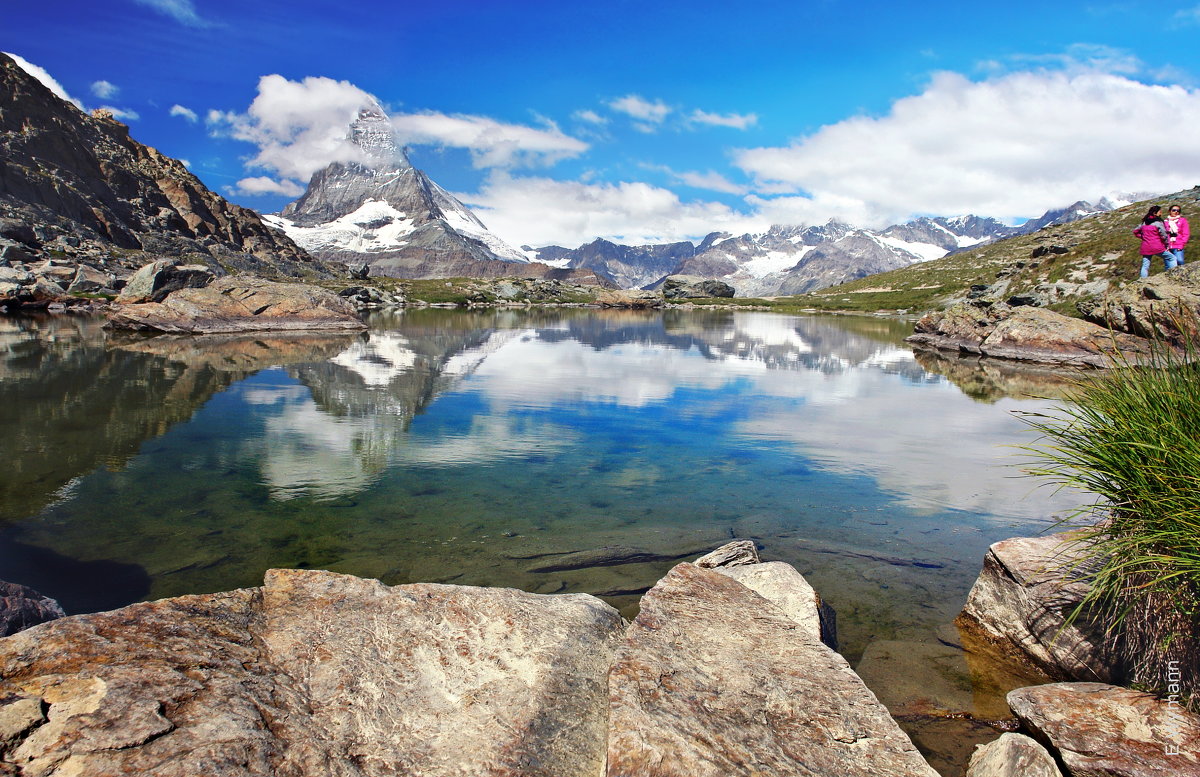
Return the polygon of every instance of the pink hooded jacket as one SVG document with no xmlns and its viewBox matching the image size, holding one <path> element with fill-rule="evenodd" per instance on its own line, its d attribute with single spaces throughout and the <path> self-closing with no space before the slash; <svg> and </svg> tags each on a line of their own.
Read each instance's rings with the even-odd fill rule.
<svg viewBox="0 0 1200 777">
<path fill-rule="evenodd" d="M 1190 229 L 1188 221 L 1185 217 L 1181 216 L 1176 219 L 1175 224 L 1176 235 L 1170 238 L 1169 245 L 1169 249 L 1184 249 L 1190 237 Z M 1170 232 L 1172 224 L 1169 219 L 1164 222 Z"/>
<path fill-rule="evenodd" d="M 1144 256 L 1160 254 L 1167 250 L 1167 232 L 1161 220 L 1148 224 L 1144 224 L 1134 229 L 1133 234 L 1141 239 L 1140 253 Z"/>
</svg>

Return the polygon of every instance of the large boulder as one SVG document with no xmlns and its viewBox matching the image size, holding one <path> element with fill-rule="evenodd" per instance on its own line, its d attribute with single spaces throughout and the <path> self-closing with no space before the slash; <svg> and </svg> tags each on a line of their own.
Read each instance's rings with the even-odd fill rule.
<svg viewBox="0 0 1200 777">
<path fill-rule="evenodd" d="M 1115 681 L 1119 674 L 1103 625 L 1085 613 L 1068 624 L 1070 617 L 1088 592 L 1087 584 L 1077 579 L 1082 547 L 1067 533 L 1031 538 L 1014 538 L 993 544 L 985 555 L 983 567 L 956 622 L 968 650 L 991 652 L 1020 664 L 1031 664 L 1054 679 Z"/>
<path fill-rule="evenodd" d="M 705 777 L 754 774 L 763 777 L 797 774 L 886 777 L 932 777 L 936 775 L 844 659 L 774 604 L 722 572 L 683 563 L 675 567 L 642 599 L 640 613 L 630 626 L 609 675 L 611 701 L 607 772 L 610 777 L 639 775 Z"/>
<path fill-rule="evenodd" d="M 905 340 L 915 346 L 982 356 L 1072 367 L 1095 368 L 1110 368 L 1118 359 L 1133 364 L 1149 360 L 1153 354 L 1150 342 L 1134 335 L 1112 332 L 1108 328 L 1041 308 L 999 304 L 984 307 L 961 303 L 948 309 L 927 314 L 916 323 L 914 334 Z"/>
<path fill-rule="evenodd" d="M 1129 283 L 1117 292 L 1091 298 L 1079 304 L 1080 310 L 1088 320 L 1112 329 L 1144 337 L 1154 337 L 1179 345 L 1186 336 L 1195 336 L 1200 318 L 1200 266 L 1189 264 L 1180 268 Z"/>
<path fill-rule="evenodd" d="M 271 570 L 260 588 L 135 604 L 112 612 L 58 619 L 0 641 L 0 773 L 179 776 L 268 775 L 365 777 L 396 774 L 593 776 L 603 772 L 607 698 L 606 673 L 624 623 L 614 609 L 587 595 L 540 596 L 513 590 L 422 584 L 388 587 L 374 581 L 319 571 Z"/>
<path fill-rule="evenodd" d="M 63 617 L 65 613 L 57 601 L 43 595 L 29 587 L 0 580 L 0 637 L 5 637 L 44 622 Z"/>
<path fill-rule="evenodd" d="M 663 297 L 656 292 L 645 290 L 610 290 L 606 289 L 598 292 L 596 296 L 596 302 L 600 307 L 609 308 L 626 308 L 637 309 L 660 308 L 664 303 Z"/>
<path fill-rule="evenodd" d="M 1063 777 L 1053 758 L 1045 748 L 1030 737 L 1015 733 L 1004 733 L 998 739 L 978 747 L 971 757 L 965 777 Z"/>
<path fill-rule="evenodd" d="M 1160 700 L 1146 693 L 1099 683 L 1060 683 L 1017 689 L 1008 694 L 1009 705 L 1025 727 L 1038 739 L 1049 746 L 1066 768 L 1069 777 L 1197 777 L 1200 773 L 1200 717 L 1186 711 L 1179 704 Z"/>
<path fill-rule="evenodd" d="M 334 293 L 311 285 L 292 283 L 278 283 L 248 276 L 226 276 L 202 288 L 185 288 L 172 293 L 159 302 L 121 305 L 109 313 L 108 327 L 150 332 L 190 334 L 260 331 L 359 330 L 366 328 L 352 304 Z"/>
<path fill-rule="evenodd" d="M 185 288 L 202 288 L 215 280 L 215 275 L 206 265 L 179 265 L 170 260 L 158 260 L 142 267 L 129 278 L 117 299 L 118 303 L 133 304 L 152 302 L 160 302 L 173 292 Z"/>
<path fill-rule="evenodd" d="M 735 296 L 735 291 L 734 287 L 722 281 L 689 275 L 673 275 L 666 278 L 660 288 L 664 299 L 720 298 L 731 298 Z"/>
</svg>

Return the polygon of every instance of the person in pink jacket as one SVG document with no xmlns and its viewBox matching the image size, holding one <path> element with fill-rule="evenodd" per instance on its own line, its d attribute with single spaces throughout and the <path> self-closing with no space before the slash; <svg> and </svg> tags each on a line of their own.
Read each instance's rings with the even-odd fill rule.
<svg viewBox="0 0 1200 777">
<path fill-rule="evenodd" d="M 1176 266 L 1184 266 L 1184 250 L 1190 236 L 1190 229 L 1188 221 L 1181 213 L 1181 205 L 1170 205 L 1169 212 L 1164 224 L 1167 230 L 1169 239 L 1168 248 L 1176 258 Z"/>
<path fill-rule="evenodd" d="M 1170 238 L 1161 216 L 1161 207 L 1156 205 L 1150 207 L 1141 225 L 1133 230 L 1133 234 L 1141 240 L 1140 252 L 1142 256 L 1142 262 L 1140 274 L 1142 278 L 1148 277 L 1152 257 L 1158 255 L 1163 257 L 1165 269 L 1170 270 L 1176 266 L 1176 260 L 1174 255 L 1168 248 Z"/>
</svg>

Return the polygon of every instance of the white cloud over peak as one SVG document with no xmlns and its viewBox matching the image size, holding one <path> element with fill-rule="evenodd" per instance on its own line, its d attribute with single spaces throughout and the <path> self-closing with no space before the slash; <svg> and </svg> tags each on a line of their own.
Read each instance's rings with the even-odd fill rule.
<svg viewBox="0 0 1200 777">
<path fill-rule="evenodd" d="M 405 144 L 426 144 L 467 149 L 470 153 L 475 167 L 479 168 L 550 165 L 562 160 L 579 156 L 590 147 L 587 143 L 565 134 L 550 122 L 543 128 L 505 123 L 483 116 L 453 115 L 431 112 L 394 115 L 391 120 L 399 141 Z"/>
<path fill-rule="evenodd" d="M 1000 218 L 1027 217 L 1080 198 L 1095 197 L 1114 191 L 1172 191 L 1192 185 L 1200 173 L 1200 148 L 1190 143 L 1163 148 L 1151 127 L 1190 126 L 1200 120 L 1200 92 L 1179 86 L 1148 85 L 1116 73 L 1095 71 L 1025 71 L 976 82 L 949 71 L 937 74 L 922 94 L 896 101 L 887 116 L 858 116 L 825 127 L 786 146 L 742 149 L 734 153 L 734 164 L 755 177 L 765 192 L 789 189 L 796 196 L 750 202 L 762 212 L 788 210 L 811 213 L 817 205 L 841 203 L 841 214 L 854 223 L 885 225 L 921 213 L 981 213 Z"/>
<path fill-rule="evenodd" d="M 692 112 L 688 119 L 689 123 L 727 127 L 737 129 L 745 129 L 756 124 L 758 119 L 757 114 L 740 114 L 732 113 L 724 115 L 706 112 L 698 109 Z"/>
<path fill-rule="evenodd" d="M 306 189 L 293 181 L 285 179 L 278 181 L 266 176 L 258 176 L 245 178 L 238 181 L 235 186 L 230 189 L 231 193 L 249 196 L 272 195 L 281 195 L 294 198 L 301 196 Z"/>
<path fill-rule="evenodd" d="M 106 80 L 99 80 L 92 83 L 90 87 L 93 94 L 101 99 L 109 99 L 115 96 L 119 91 L 119 87 Z"/>
<path fill-rule="evenodd" d="M 83 104 L 78 100 L 70 96 L 57 80 L 52 77 L 45 69 L 32 63 L 20 56 L 10 52 L 4 52 L 23 70 L 38 81 L 58 97 L 71 103 L 81 110 L 85 110 Z"/>
<path fill-rule="evenodd" d="M 628 244 L 664 243 L 688 239 L 716 230 L 743 232 L 762 227 L 722 203 L 714 202 L 684 202 L 672 191 L 640 182 L 588 183 L 555 180 L 543 177 L 514 177 L 502 172 L 493 172 L 477 194 L 455 194 L 470 206 L 492 231 L 513 245 L 541 246 L 555 244 L 572 248 L 600 237 Z"/>
<path fill-rule="evenodd" d="M 178 104 L 173 104 L 169 111 L 169 115 L 173 117 L 182 117 L 191 123 L 195 123 L 198 121 L 198 117 L 195 111 Z"/>
</svg>

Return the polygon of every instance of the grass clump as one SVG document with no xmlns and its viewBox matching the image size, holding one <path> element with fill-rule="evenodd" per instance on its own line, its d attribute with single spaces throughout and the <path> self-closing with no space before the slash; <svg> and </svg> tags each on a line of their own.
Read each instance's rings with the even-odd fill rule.
<svg viewBox="0 0 1200 777">
<path fill-rule="evenodd" d="M 1107 623 L 1120 673 L 1130 683 L 1161 694 L 1189 696 L 1193 708 L 1199 703 L 1197 668 L 1200 664 L 1200 370 L 1195 339 L 1188 339 L 1181 352 L 1159 343 L 1152 367 L 1121 364 L 1101 374 L 1081 380 L 1067 396 L 1067 405 L 1055 415 L 1027 414 L 1022 418 L 1043 436 L 1039 443 L 1025 449 L 1035 455 L 1035 463 L 1028 471 L 1062 487 L 1082 488 L 1099 496 L 1099 501 L 1076 514 L 1090 519 L 1077 538 L 1084 558 L 1072 575 L 1082 574 L 1091 589 L 1075 616 L 1085 611 Z"/>
</svg>

